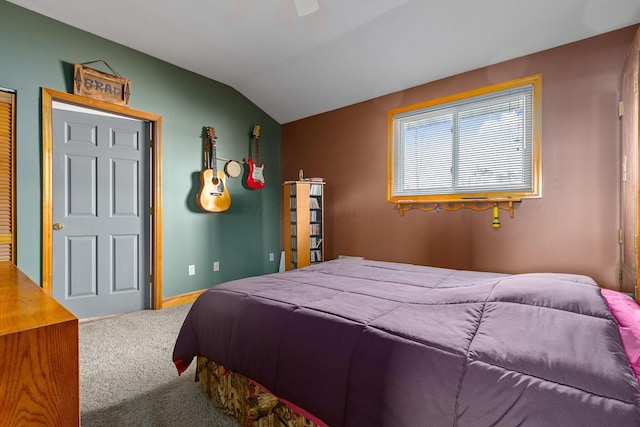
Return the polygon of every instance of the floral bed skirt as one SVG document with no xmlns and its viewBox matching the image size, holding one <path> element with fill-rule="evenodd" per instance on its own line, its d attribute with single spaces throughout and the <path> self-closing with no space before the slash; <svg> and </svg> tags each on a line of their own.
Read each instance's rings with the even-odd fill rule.
<svg viewBox="0 0 640 427">
<path fill-rule="evenodd" d="M 235 417 L 243 427 L 325 427 L 326 424 L 287 402 L 278 398 L 256 383 L 245 376 L 227 370 L 221 365 L 202 357 L 198 357 L 196 378 L 200 383 L 215 407 L 224 413 Z"/>
</svg>

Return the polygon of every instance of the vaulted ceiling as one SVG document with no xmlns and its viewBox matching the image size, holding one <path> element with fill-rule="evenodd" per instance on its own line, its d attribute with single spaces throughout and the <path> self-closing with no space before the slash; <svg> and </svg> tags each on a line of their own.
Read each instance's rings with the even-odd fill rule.
<svg viewBox="0 0 640 427">
<path fill-rule="evenodd" d="M 197 73 L 233 87 L 282 124 L 474 69 L 572 42 L 631 25 L 640 23 L 640 0 L 292 0 L 55 0 L 9 0 L 10 2 Z"/>
</svg>

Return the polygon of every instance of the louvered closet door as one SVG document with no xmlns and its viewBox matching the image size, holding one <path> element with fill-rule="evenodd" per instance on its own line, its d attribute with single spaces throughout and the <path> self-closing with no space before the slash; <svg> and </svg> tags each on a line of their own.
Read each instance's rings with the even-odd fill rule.
<svg viewBox="0 0 640 427">
<path fill-rule="evenodd" d="M 0 91 L 0 261 L 10 261 L 15 262 L 15 224 L 14 215 L 15 207 L 14 200 L 15 184 L 14 186 L 15 167 L 13 151 L 15 136 L 14 130 L 15 116 L 14 106 L 15 100 L 15 94 Z"/>
</svg>

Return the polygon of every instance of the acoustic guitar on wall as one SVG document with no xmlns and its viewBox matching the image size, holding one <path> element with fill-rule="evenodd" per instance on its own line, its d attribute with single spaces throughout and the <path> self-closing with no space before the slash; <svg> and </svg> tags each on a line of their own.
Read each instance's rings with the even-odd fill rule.
<svg viewBox="0 0 640 427">
<path fill-rule="evenodd" d="M 213 127 L 207 127 L 207 136 L 205 142 L 204 157 L 205 169 L 200 172 L 200 186 L 196 198 L 196 204 L 203 210 L 211 212 L 222 212 L 230 208 L 231 200 L 225 181 L 225 173 L 217 169 L 216 146 L 216 135 Z"/>
<path fill-rule="evenodd" d="M 252 189 L 260 189 L 265 186 L 264 171 L 264 164 L 259 162 L 259 149 L 260 127 L 259 125 L 255 125 L 252 133 L 252 137 L 255 141 L 255 161 L 249 156 L 247 163 L 249 167 L 249 171 L 246 182 L 247 186 Z"/>
</svg>

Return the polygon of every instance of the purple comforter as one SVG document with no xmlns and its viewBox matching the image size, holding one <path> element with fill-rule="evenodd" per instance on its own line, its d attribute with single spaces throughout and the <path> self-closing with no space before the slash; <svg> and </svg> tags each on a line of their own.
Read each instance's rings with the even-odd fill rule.
<svg viewBox="0 0 640 427">
<path fill-rule="evenodd" d="M 512 275 L 452 270 L 402 264 L 347 259 L 331 261 L 297 270 L 238 280 L 212 287 L 195 301 L 178 336 L 173 355 L 178 370 L 184 370 L 195 356 L 203 356 L 256 381 L 278 396 L 293 402 L 332 426 L 640 426 L 640 388 L 625 354 L 618 328 L 596 284 L 589 277 L 552 273 Z"/>
</svg>

